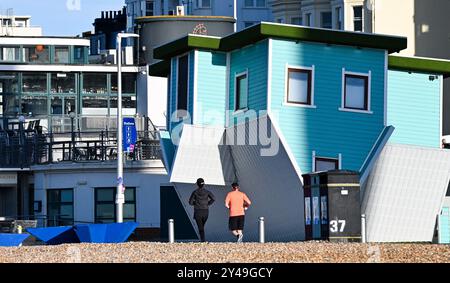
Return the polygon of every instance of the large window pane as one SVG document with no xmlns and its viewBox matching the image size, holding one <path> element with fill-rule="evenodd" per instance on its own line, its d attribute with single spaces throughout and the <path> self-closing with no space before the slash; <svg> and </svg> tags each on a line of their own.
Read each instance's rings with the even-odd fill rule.
<svg viewBox="0 0 450 283">
<path fill-rule="evenodd" d="M 135 204 L 133 203 L 129 203 L 125 202 L 123 210 L 123 218 L 130 219 L 135 218 Z"/>
<path fill-rule="evenodd" d="M 11 62 L 16 62 L 20 60 L 20 47 L 18 46 L 0 46 L 0 61 Z"/>
<path fill-rule="evenodd" d="M 97 201 L 100 202 L 110 202 L 114 201 L 114 196 L 115 190 L 112 188 L 104 188 L 106 189 L 101 188 L 100 189 L 96 189 L 97 195 Z"/>
<path fill-rule="evenodd" d="M 331 29 L 332 27 L 332 13 L 330 12 L 322 12 L 321 15 L 321 26 L 322 28 L 326 28 Z"/>
<path fill-rule="evenodd" d="M 86 60 L 85 59 L 86 47 L 82 46 L 75 46 L 74 49 L 74 63 L 80 64 L 84 64 Z"/>
<path fill-rule="evenodd" d="M 38 64 L 45 63 L 50 63 L 50 58 L 49 53 L 50 55 L 49 49 L 50 51 L 49 46 L 41 45 L 38 45 L 34 46 L 28 46 L 24 47 L 25 60 L 26 62 L 35 63 L 40 63 Z"/>
<path fill-rule="evenodd" d="M 288 69 L 288 102 L 291 103 L 307 104 L 311 104 L 311 71 L 309 70 L 292 69 Z"/>
<path fill-rule="evenodd" d="M 22 96 L 22 113 L 27 114 L 31 116 L 43 115 L 47 115 L 48 113 L 47 112 L 48 100 L 46 96 Z"/>
<path fill-rule="evenodd" d="M 73 191 L 71 190 L 62 190 L 61 193 L 61 202 L 73 202 Z"/>
<path fill-rule="evenodd" d="M 107 92 L 107 75 L 103 73 L 85 73 L 83 76 L 83 93 L 94 94 L 106 94 Z"/>
<path fill-rule="evenodd" d="M 72 112 L 77 113 L 76 108 L 76 98 L 74 97 L 64 97 L 64 104 L 65 114 L 70 114 Z"/>
<path fill-rule="evenodd" d="M 318 172 L 325 171 L 334 170 L 338 169 L 338 161 L 337 159 L 321 158 L 316 158 L 315 171 Z"/>
<path fill-rule="evenodd" d="M 19 94 L 18 96 L 19 88 L 19 77 L 17 73 L 0 73 L 0 115 L 12 116 L 16 116 L 19 111 Z"/>
<path fill-rule="evenodd" d="M 51 93 L 76 93 L 76 89 L 75 84 L 76 86 L 75 74 L 71 73 L 54 73 L 52 74 L 51 75 L 51 90 L 50 88 Z"/>
<path fill-rule="evenodd" d="M 109 203 L 105 204 L 97 204 L 96 207 L 96 214 L 97 218 L 101 219 L 104 218 L 109 218 L 113 220 L 115 217 L 115 210 L 114 203 Z"/>
<path fill-rule="evenodd" d="M 136 104 L 136 97 L 134 96 L 123 96 L 122 99 L 122 108 L 127 109 L 135 109 L 137 105 Z M 117 96 L 114 96 L 110 97 L 110 108 L 115 109 L 117 108 Z M 113 114 L 115 113 L 110 113 Z"/>
<path fill-rule="evenodd" d="M 245 2 L 245 7 L 253 7 L 254 5 L 254 0 L 245 0 L 244 4 Z"/>
<path fill-rule="evenodd" d="M 48 226 L 59 226 L 72 225 L 74 216 L 73 197 L 73 189 L 57 189 L 55 190 L 47 190 L 47 208 Z"/>
<path fill-rule="evenodd" d="M 235 109 L 238 110 L 240 109 L 244 109 L 248 107 L 248 81 L 247 74 L 243 74 L 236 77 L 236 105 Z"/>
<path fill-rule="evenodd" d="M 51 97 L 51 115 L 59 115 L 63 114 L 63 101 L 61 97 Z"/>
<path fill-rule="evenodd" d="M 22 77 L 23 79 L 22 91 L 25 93 L 47 93 L 47 75 L 44 73 L 24 73 Z"/>
<path fill-rule="evenodd" d="M 256 6 L 259 7 L 265 7 L 266 5 L 266 0 L 256 0 Z"/>
<path fill-rule="evenodd" d="M 108 108 L 108 97 L 106 96 L 83 96 L 83 100 L 82 102 L 83 108 Z"/>
<path fill-rule="evenodd" d="M 54 61 L 55 63 L 64 64 L 68 64 L 69 62 L 69 47 L 67 46 L 56 46 L 55 49 Z"/>
<path fill-rule="evenodd" d="M 136 74 L 132 73 L 123 73 L 122 76 L 122 93 L 127 94 L 135 94 L 136 92 Z M 111 73 L 111 92 L 113 93 L 117 93 L 118 89 L 117 74 L 113 73 L 112 75 Z"/>
<path fill-rule="evenodd" d="M 345 80 L 345 108 L 364 110 L 368 110 L 368 93 L 367 91 L 368 77 L 350 75 L 346 75 Z"/>
<path fill-rule="evenodd" d="M 178 86 L 177 91 L 178 89 L 177 98 L 177 110 L 187 110 L 187 106 L 188 84 L 188 56 L 186 55 L 184 56 L 179 58 L 178 63 Z"/>
</svg>

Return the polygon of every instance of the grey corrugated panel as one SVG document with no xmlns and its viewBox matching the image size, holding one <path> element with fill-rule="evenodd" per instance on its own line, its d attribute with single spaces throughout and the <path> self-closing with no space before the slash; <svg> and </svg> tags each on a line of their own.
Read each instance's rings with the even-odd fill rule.
<svg viewBox="0 0 450 283">
<path fill-rule="evenodd" d="M 362 204 L 362 210 L 367 220 L 367 236 L 369 242 L 432 242 L 437 216 L 440 210 L 450 178 L 450 151 L 444 150 L 403 145 L 388 144 L 382 152 L 367 181 Z"/>
<path fill-rule="evenodd" d="M 236 145 L 222 146 L 230 148 L 236 172 L 242 191 L 246 193 L 253 203 L 246 213 L 244 236 L 244 241 L 258 241 L 258 217 L 265 217 L 266 241 L 293 241 L 304 240 L 304 222 L 303 189 L 302 184 L 283 146 L 280 141 L 278 153 L 273 156 L 261 156 L 262 145 L 258 144 L 252 145 Z M 206 237 L 208 241 L 236 241 L 228 229 L 228 211 L 224 205 L 225 196 L 230 190 L 229 186 L 211 186 L 206 178 L 207 187 L 215 194 L 217 201 L 210 209 L 210 213 L 206 228 Z M 188 205 L 189 196 L 196 187 L 192 184 L 183 183 L 174 183 L 177 192 L 195 228 L 193 217 L 193 208 Z M 256 132 L 248 132 L 247 137 L 258 133 Z M 258 120 L 266 123 L 265 117 Z M 249 124 L 257 122 L 252 120 Z M 227 159 L 224 163 L 232 161 Z M 243 124 L 236 127 L 244 127 Z"/>
<path fill-rule="evenodd" d="M 220 146 L 225 132 L 224 128 L 212 127 L 205 127 L 190 125 L 184 125 L 180 143 L 177 149 L 170 181 L 176 183 L 195 183 L 196 179 L 200 177 L 204 178 L 206 183 L 214 185 L 223 185 L 231 183 L 234 179 L 234 170 L 232 166 L 231 157 L 228 146 Z"/>
</svg>

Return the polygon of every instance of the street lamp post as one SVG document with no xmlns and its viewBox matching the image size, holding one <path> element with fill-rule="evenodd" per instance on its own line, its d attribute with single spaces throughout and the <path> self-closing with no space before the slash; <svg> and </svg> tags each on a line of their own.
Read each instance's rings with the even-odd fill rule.
<svg viewBox="0 0 450 283">
<path fill-rule="evenodd" d="M 117 210 L 116 223 L 123 223 L 123 206 L 125 202 L 124 186 L 123 179 L 123 150 L 122 115 L 122 48 L 121 44 L 123 38 L 136 38 L 140 36 L 136 34 L 126 33 L 118 33 L 116 40 L 116 46 L 117 68 L 117 84 L 118 88 L 117 109 L 117 171 L 117 178 L 116 203 Z"/>
</svg>

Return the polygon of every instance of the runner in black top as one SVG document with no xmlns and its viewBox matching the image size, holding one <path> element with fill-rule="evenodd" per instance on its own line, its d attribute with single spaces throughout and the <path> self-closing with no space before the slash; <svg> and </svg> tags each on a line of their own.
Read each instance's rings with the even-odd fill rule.
<svg viewBox="0 0 450 283">
<path fill-rule="evenodd" d="M 197 224 L 201 240 L 201 242 L 205 242 L 205 236 L 204 227 L 208 218 L 209 210 L 209 206 L 213 204 L 215 200 L 215 196 L 209 191 L 204 188 L 205 183 L 203 179 L 199 178 L 196 183 L 198 187 L 195 191 L 193 191 L 190 197 L 189 202 L 190 205 L 194 206 L 194 218 Z"/>
</svg>

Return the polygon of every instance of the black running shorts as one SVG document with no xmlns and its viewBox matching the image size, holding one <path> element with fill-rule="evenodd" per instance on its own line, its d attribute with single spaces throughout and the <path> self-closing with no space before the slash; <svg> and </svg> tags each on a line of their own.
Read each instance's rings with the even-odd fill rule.
<svg viewBox="0 0 450 283">
<path fill-rule="evenodd" d="M 242 216 L 238 216 L 230 217 L 229 220 L 229 229 L 230 231 L 237 230 L 243 230 L 244 227 L 245 217 L 243 214 Z"/>
</svg>

